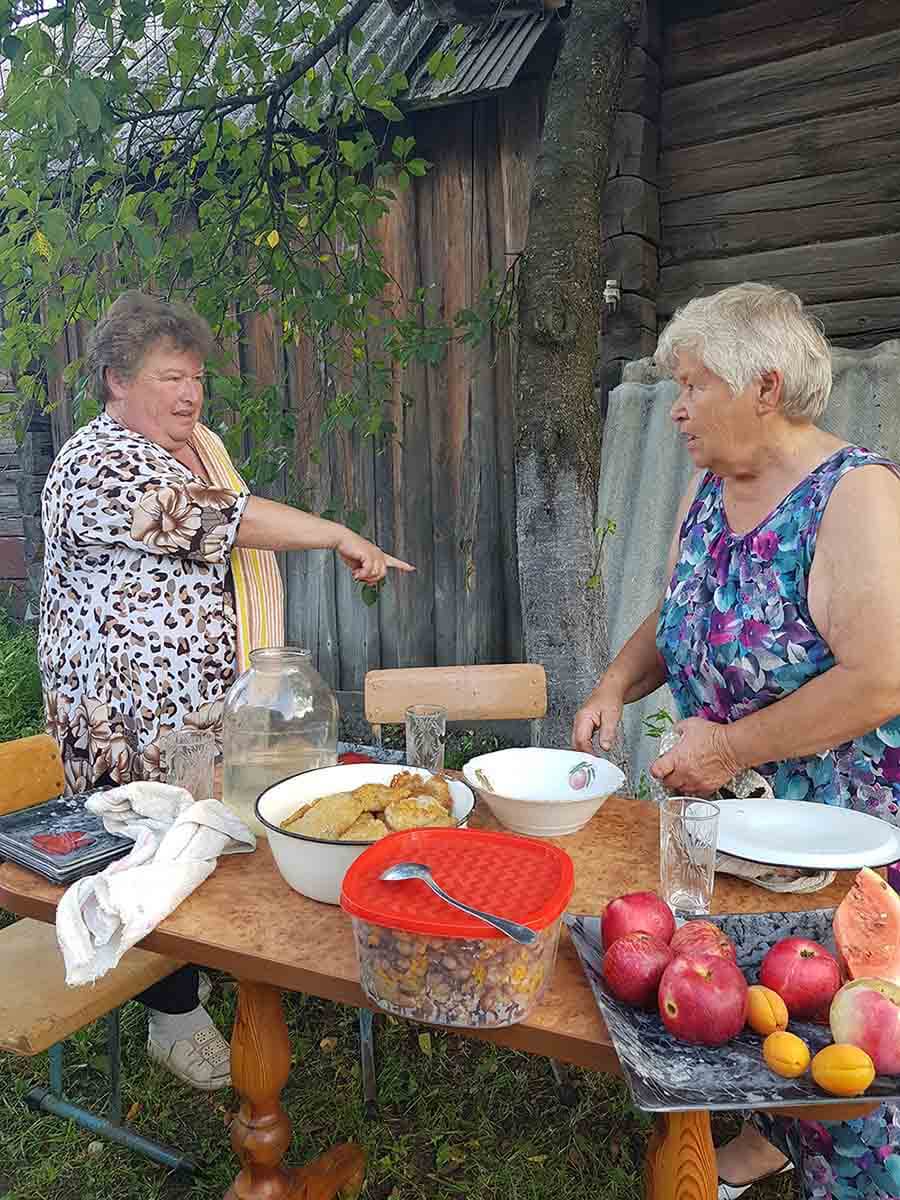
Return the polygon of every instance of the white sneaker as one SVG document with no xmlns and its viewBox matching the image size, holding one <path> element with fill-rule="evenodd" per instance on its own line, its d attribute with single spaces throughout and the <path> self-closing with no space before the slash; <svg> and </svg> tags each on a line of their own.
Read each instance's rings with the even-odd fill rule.
<svg viewBox="0 0 900 1200">
<path fill-rule="evenodd" d="M 780 1168 L 743 1185 L 728 1184 L 720 1179 L 718 1189 L 718 1200 L 737 1200 L 758 1183 L 793 1170 L 793 1163 L 788 1161 Z"/>
<path fill-rule="evenodd" d="M 231 1085 L 230 1066 L 230 1046 L 213 1024 L 193 1033 L 189 1039 L 176 1040 L 168 1050 L 156 1042 L 151 1035 L 148 1039 L 148 1055 L 185 1083 L 199 1090 L 214 1091 Z"/>
</svg>

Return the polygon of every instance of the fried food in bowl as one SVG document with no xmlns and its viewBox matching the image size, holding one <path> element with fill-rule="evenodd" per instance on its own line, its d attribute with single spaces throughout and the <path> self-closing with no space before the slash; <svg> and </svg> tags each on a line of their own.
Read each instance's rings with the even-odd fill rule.
<svg viewBox="0 0 900 1200">
<path fill-rule="evenodd" d="M 420 768 L 401 769 L 391 765 L 363 763 L 327 767 L 303 773 L 277 783 L 261 794 L 256 803 L 256 815 L 266 830 L 271 851 L 282 876 L 295 890 L 316 900 L 338 904 L 344 872 L 367 846 L 396 831 L 434 826 L 464 826 L 475 804 L 470 787 Z"/>
</svg>

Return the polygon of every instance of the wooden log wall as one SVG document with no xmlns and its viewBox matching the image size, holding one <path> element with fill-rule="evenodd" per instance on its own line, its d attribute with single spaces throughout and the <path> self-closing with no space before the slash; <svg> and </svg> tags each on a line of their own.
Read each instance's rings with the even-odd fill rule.
<svg viewBox="0 0 900 1200">
<path fill-rule="evenodd" d="M 691 296 L 748 279 L 776 283 L 797 291 L 824 323 L 829 336 L 841 345 L 869 345 L 900 334 L 900 4 L 891 0 L 665 0 L 660 175 L 662 238 L 658 315 L 662 321 Z"/>
<path fill-rule="evenodd" d="M 325 377 L 314 347 L 300 343 L 289 356 L 288 385 L 300 422 L 297 453 L 298 477 L 317 512 L 338 501 L 345 511 L 361 510 L 370 516 L 364 533 L 418 567 L 414 577 L 392 577 L 376 606 L 366 608 L 348 574 L 327 554 L 290 555 L 287 567 L 289 640 L 311 647 L 323 675 L 338 689 L 360 690 L 366 670 L 381 666 L 470 664 L 521 660 L 522 641 L 515 531 L 513 392 L 516 347 L 508 332 L 467 348 L 457 339 L 437 366 L 414 364 L 392 377 L 388 409 L 397 433 L 381 447 L 355 434 L 340 433 L 323 445 L 319 434 L 325 395 L 341 381 Z M 542 125 L 542 88 L 531 81 L 516 85 L 498 97 L 417 115 L 413 127 L 418 151 L 434 165 L 427 176 L 402 193 L 378 232 L 394 287 L 390 302 L 400 305 L 420 287 L 428 288 L 429 302 L 445 320 L 474 303 L 489 271 L 501 279 L 525 245 L 531 177 Z M 376 330 L 368 351 L 374 360 L 380 348 Z"/>
<path fill-rule="evenodd" d="M 656 299 L 658 287 L 660 228 L 658 176 L 659 120 L 662 50 L 660 0 L 645 0 L 643 21 L 630 56 L 629 71 L 623 89 L 614 126 L 602 215 L 604 279 L 617 279 L 622 295 L 618 310 L 604 315 L 600 335 L 599 386 L 601 403 L 619 381 L 623 364 L 654 352 L 657 330 Z"/>
</svg>

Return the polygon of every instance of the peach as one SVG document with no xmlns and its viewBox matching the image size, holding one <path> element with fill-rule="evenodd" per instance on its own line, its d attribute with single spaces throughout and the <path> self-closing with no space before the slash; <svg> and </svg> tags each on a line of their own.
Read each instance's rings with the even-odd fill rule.
<svg viewBox="0 0 900 1200">
<path fill-rule="evenodd" d="M 782 998 L 774 991 L 761 985 L 752 985 L 748 992 L 748 1023 L 754 1031 L 764 1036 L 787 1029 L 789 1016 L 788 1010 Z"/>
<path fill-rule="evenodd" d="M 869 1055 L 858 1047 L 844 1044 L 832 1044 L 823 1049 L 813 1058 L 811 1068 L 813 1079 L 824 1090 L 834 1095 L 847 1097 L 859 1095 L 865 1092 L 875 1078 L 875 1067 Z"/>
<path fill-rule="evenodd" d="M 830 1008 L 829 1021 L 834 1042 L 853 1045 L 865 1051 L 873 1061 L 877 1073 L 889 1075 L 900 1074 L 900 987 L 885 980 L 862 978 L 845 984 L 835 995 Z"/>
<path fill-rule="evenodd" d="M 771 1070 L 785 1078 L 796 1078 L 803 1074 L 810 1064 L 810 1052 L 806 1043 L 796 1035 L 782 1031 L 771 1033 L 764 1041 L 762 1050 L 765 1063 Z"/>
</svg>

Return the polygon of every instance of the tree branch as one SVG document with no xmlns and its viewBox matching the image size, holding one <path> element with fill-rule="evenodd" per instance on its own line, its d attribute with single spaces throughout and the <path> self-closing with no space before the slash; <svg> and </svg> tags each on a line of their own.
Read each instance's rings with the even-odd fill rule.
<svg viewBox="0 0 900 1200">
<path fill-rule="evenodd" d="M 187 104 L 141 113 L 118 113 L 121 124 L 135 124 L 147 121 L 194 112 L 231 112 L 243 107 L 252 106 L 283 94 L 307 71 L 321 61 L 362 18 L 376 0 L 357 0 L 349 12 L 313 49 L 297 60 L 270 85 L 257 93 L 223 99 L 211 104 Z"/>
</svg>

